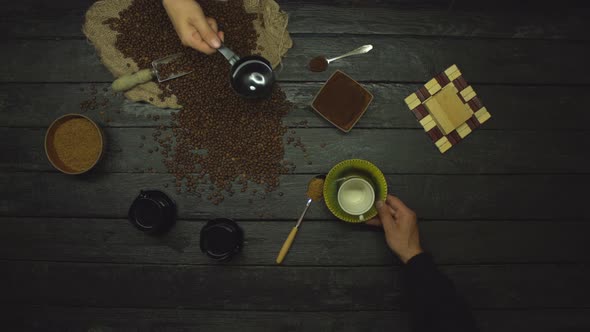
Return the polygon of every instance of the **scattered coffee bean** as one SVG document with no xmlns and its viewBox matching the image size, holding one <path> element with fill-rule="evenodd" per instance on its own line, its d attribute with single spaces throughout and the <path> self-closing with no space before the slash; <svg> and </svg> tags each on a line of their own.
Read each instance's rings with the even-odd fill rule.
<svg viewBox="0 0 590 332">
<path fill-rule="evenodd" d="M 170 73 L 182 71 L 194 71 L 184 77 L 168 81 L 159 86 L 163 92 L 160 99 L 174 94 L 183 108 L 171 114 L 171 125 L 175 144 L 167 143 L 158 139 L 160 133 L 153 135 L 167 157 L 164 163 L 170 173 L 180 180 L 187 180 L 187 186 L 203 185 L 202 180 L 208 179 L 217 194 L 206 197 L 216 205 L 224 201 L 220 190 L 227 190 L 227 185 L 240 176 L 245 182 L 240 192 L 245 192 L 249 181 L 259 184 L 267 184 L 269 190 L 275 190 L 279 184 L 279 175 L 290 170 L 280 162 L 284 155 L 284 147 L 281 138 L 287 131 L 281 120 L 292 108 L 278 84 L 269 99 L 254 101 L 242 99 L 232 90 L 228 80 L 230 67 L 221 54 L 207 56 L 182 45 L 160 2 L 151 0 L 134 0 L 130 6 L 119 14 L 119 18 L 108 19 L 105 23 L 118 33 L 115 47 L 124 55 L 133 59 L 140 68 L 149 68 L 152 61 L 169 54 L 183 53 L 182 57 L 162 68 Z M 239 55 L 251 54 L 257 47 L 257 36 L 252 22 L 257 15 L 246 13 L 242 0 L 224 1 L 202 0 L 198 2 L 207 14 L 224 26 L 226 44 Z M 156 121 L 161 117 L 157 115 L 152 117 Z"/>
</svg>

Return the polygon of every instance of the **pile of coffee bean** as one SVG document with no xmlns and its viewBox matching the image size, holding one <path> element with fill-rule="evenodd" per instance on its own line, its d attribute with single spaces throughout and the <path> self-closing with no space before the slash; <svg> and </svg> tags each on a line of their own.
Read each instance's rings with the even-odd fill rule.
<svg viewBox="0 0 590 332">
<path fill-rule="evenodd" d="M 167 66 L 166 71 L 192 71 L 189 75 L 162 83 L 160 87 L 164 92 L 161 98 L 174 94 L 183 110 L 172 114 L 172 135 L 164 135 L 165 128 L 159 128 L 154 134 L 167 169 L 175 175 L 178 193 L 183 188 L 200 196 L 208 188 L 207 198 L 217 205 L 224 200 L 224 193 L 231 195 L 235 193 L 234 184 L 239 185 L 244 193 L 251 182 L 264 186 L 266 192 L 274 191 L 279 184 L 279 175 L 292 169 L 283 161 L 284 151 L 283 136 L 287 131 L 281 120 L 292 107 L 277 84 L 268 100 L 254 101 L 241 98 L 232 90 L 229 79 L 230 65 L 220 53 L 208 56 L 182 45 L 162 5 L 160 0 L 135 0 L 128 8 L 120 13 L 120 18 L 104 21 L 114 30 L 118 32 L 116 46 L 125 56 L 134 60 L 140 68 L 150 68 L 153 60 L 177 53 L 182 53 L 182 57 Z M 241 56 L 250 55 L 256 48 L 257 35 L 252 23 L 257 15 L 245 13 L 242 0 L 234 0 L 226 2 L 199 0 L 207 16 L 214 17 L 223 28 L 226 45 Z"/>
</svg>

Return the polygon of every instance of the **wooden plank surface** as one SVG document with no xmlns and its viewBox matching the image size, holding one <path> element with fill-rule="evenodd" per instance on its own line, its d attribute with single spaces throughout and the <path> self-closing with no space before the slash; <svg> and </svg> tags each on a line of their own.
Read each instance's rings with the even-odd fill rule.
<svg viewBox="0 0 590 332">
<path fill-rule="evenodd" d="M 129 206 L 141 189 L 163 188 L 170 183 L 170 188 L 164 189 L 177 204 L 180 217 L 190 219 L 208 219 L 221 216 L 239 219 L 292 219 L 299 215 L 305 200 L 305 194 L 310 175 L 287 175 L 282 177 L 280 188 L 263 199 L 257 194 L 237 192 L 233 197 L 227 197 L 223 203 L 217 206 L 210 203 L 205 199 L 184 193 L 176 194 L 172 188 L 174 176 L 166 174 L 134 173 L 98 173 L 75 177 L 58 173 L 34 172 L 4 172 L 0 177 L 0 186 L 4 189 L 0 194 L 0 216 L 112 217 L 125 218 Z M 390 191 L 402 198 L 423 219 L 538 219 L 545 220 L 590 219 L 590 212 L 585 207 L 587 200 L 586 190 L 590 184 L 590 175 L 413 175 L 387 174 Z M 306 218 L 313 219 L 334 219 L 324 205 L 318 204 L 311 208 Z"/>
<path fill-rule="evenodd" d="M 553 9 L 553 16 L 546 13 L 506 9 L 499 11 L 470 11 L 449 9 L 452 1 L 448 1 L 440 8 L 423 8 L 414 1 L 405 6 L 419 8 L 399 8 L 399 2 L 383 2 L 376 4 L 358 2 L 340 4 L 324 1 L 309 3 L 279 0 L 280 8 L 289 14 L 289 31 L 294 34 L 311 33 L 368 34 L 414 35 L 419 36 L 472 37 L 514 38 L 577 39 L 588 40 L 588 35 L 584 32 L 590 28 L 587 12 L 565 6 Z M 56 37 L 83 37 L 81 27 L 84 22 L 84 12 L 95 1 L 91 0 L 78 1 L 71 0 L 49 3 L 39 0 L 32 0 L 21 3 L 0 6 L 3 19 L 0 26 L 3 35 L 21 38 Z"/>
<path fill-rule="evenodd" d="M 0 218 L 0 224 L 4 230 L 0 235 L 0 259 L 13 260 L 89 262 L 201 265 L 216 264 L 199 249 L 199 232 L 206 222 L 180 220 L 170 232 L 162 237 L 151 237 L 140 232 L 125 219 L 35 218 Z M 443 264 L 569 263 L 589 261 L 590 244 L 587 240 L 590 224 L 585 222 L 555 221 L 480 221 L 476 220 L 460 221 L 449 221 L 423 221 L 419 225 L 423 246 L 435 255 L 436 263 Z M 385 244 L 383 234 L 379 229 L 364 225 L 354 225 L 332 220 L 310 221 L 305 222 L 284 264 L 299 266 L 371 266 L 400 264 Z M 277 253 L 295 220 L 278 221 L 246 221 L 238 222 L 246 234 L 243 252 L 231 261 L 229 265 L 274 265 Z"/>
<path fill-rule="evenodd" d="M 227 331 L 229 326 L 239 326 L 241 331 L 247 332 L 299 330 L 304 331 L 366 331 L 377 332 L 393 330 L 403 332 L 410 331 L 406 313 L 398 311 L 353 311 L 331 312 L 307 312 L 277 311 L 269 312 L 233 311 L 229 313 L 225 311 L 196 310 L 180 308 L 174 309 L 108 308 L 85 308 L 12 305 L 7 311 L 9 319 L 4 326 L 11 326 L 20 331 L 38 331 L 40 327 L 58 331 L 86 331 L 92 328 L 106 330 L 110 332 L 136 331 L 140 329 L 163 332 L 196 331 L 218 332 Z M 502 331 L 507 332 L 519 332 L 529 330 L 542 332 L 557 331 L 582 331 L 590 329 L 590 325 L 587 318 L 590 314 L 589 309 L 534 309 L 532 310 L 478 310 L 474 312 L 477 321 L 482 332 Z"/>
<path fill-rule="evenodd" d="M 284 60 L 284 70 L 277 74 L 281 81 L 325 81 L 335 69 L 341 69 L 359 81 L 424 82 L 452 64 L 458 64 L 469 83 L 487 83 L 518 84 L 534 82 L 538 84 L 590 84 L 590 68 L 579 66 L 590 56 L 590 47 L 585 43 L 565 41 L 523 40 L 476 39 L 446 39 L 381 36 L 329 36 L 321 37 L 312 35 L 303 37 L 294 36 L 293 41 L 295 46 Z M 0 53 L 0 61 L 5 64 L 0 69 L 1 82 L 110 82 L 113 78 L 100 62 L 93 47 L 84 40 L 5 40 L 0 43 L 0 47 L 12 51 Z M 343 59 L 335 63 L 325 73 L 311 73 L 306 67 L 311 58 L 318 55 L 318 49 L 330 57 L 368 43 L 374 44 L 374 50 L 361 57 Z"/>
<path fill-rule="evenodd" d="M 284 158 L 295 163 L 297 173 L 327 173 L 337 161 L 353 158 L 367 159 L 379 166 L 384 173 L 456 174 L 507 173 L 587 173 L 590 169 L 590 159 L 579 151 L 590 151 L 590 135 L 586 132 L 562 132 L 558 134 L 551 132 L 527 131 L 483 131 L 471 136 L 452 151 L 442 156 L 427 135 L 421 129 L 397 130 L 358 129 L 346 134 L 333 130 L 304 128 L 289 131 L 288 137 L 299 137 L 305 146 L 310 157 L 305 157 L 300 149 L 286 145 Z M 108 128 L 104 131 L 107 142 L 107 152 L 98 169 L 102 172 L 139 172 L 151 169 L 159 173 L 167 173 L 158 144 L 152 140 L 153 128 Z M 46 129 L 0 128 L 0 151 L 5 151 L 0 158 L 0 170 L 14 170 L 54 171 L 45 155 L 43 146 Z"/>
<path fill-rule="evenodd" d="M 589 114 L 579 103 L 589 83 L 589 68 L 582 66 L 590 54 L 588 40 L 589 10 L 566 5 L 544 12 L 537 6 L 494 3 L 490 10 L 465 1 L 279 1 L 290 14 L 290 28 L 296 46 L 289 53 L 279 79 L 296 108 L 284 121 L 311 150 L 311 166 L 297 150 L 288 147 L 286 156 L 297 163 L 297 174 L 282 176 L 281 187 L 264 199 L 242 192 L 216 206 L 194 196 L 174 193 L 172 176 L 165 173 L 158 157 L 138 148 L 139 135 L 150 137 L 157 123 L 145 116 L 158 113 L 167 124 L 170 111 L 130 102 L 103 90 L 112 79 L 80 32 L 84 11 L 93 0 L 51 2 L 26 0 L 0 4 L 1 55 L 0 84 L 0 150 L 0 224 L 6 228 L 0 235 L 0 253 L 5 281 L 0 287 L 11 330 L 87 330 L 94 327 L 122 331 L 217 331 L 238 325 L 242 331 L 281 330 L 408 331 L 399 263 L 385 246 L 381 230 L 338 222 L 322 204 L 314 205 L 283 268 L 273 265 L 275 254 L 301 210 L 308 176 L 325 171 L 338 160 L 355 156 L 370 159 L 386 171 L 391 191 L 401 197 L 419 214 L 423 242 L 475 310 L 482 331 L 580 331 L 590 329 L 588 242 L 587 188 L 590 183 L 587 129 Z M 494 117 L 491 121 L 443 157 L 437 153 L 402 100 L 434 74 L 456 62 Z M 74 179 L 49 168 L 42 150 L 43 129 L 58 115 L 80 111 L 80 103 L 95 96 L 105 104 L 86 113 L 99 121 L 109 135 L 108 155 L 97 171 Z M 304 67 L 310 58 L 319 54 L 336 55 L 369 42 L 376 47 L 372 53 L 333 64 L 367 85 L 376 98 L 368 113 L 349 135 L 341 135 L 310 110 L 308 104 L 330 72 L 312 75 Z M 181 219 L 166 237 L 152 238 L 138 232 L 125 219 L 128 207 L 139 189 L 164 188 L 178 204 Z M 246 233 L 244 253 L 226 266 L 213 263 L 200 252 L 198 234 L 207 219 L 221 216 L 236 218 Z M 157 173 L 141 173 L 145 167 L 154 167 Z"/>
<path fill-rule="evenodd" d="M 160 308 L 173 308 L 178 307 L 214 310 L 387 310 L 399 309 L 402 302 L 402 277 L 400 268 L 390 267 L 297 267 L 277 266 L 267 267 L 227 266 L 223 265 L 211 266 L 71 263 L 5 261 L 4 266 L 7 283 L 0 284 L 4 302 L 14 302 L 26 304 Z M 455 283 L 457 288 L 473 308 L 557 308 L 584 307 L 587 303 L 587 295 L 590 290 L 587 280 L 590 275 L 590 267 L 582 265 L 527 264 L 510 266 L 503 265 L 451 266 L 441 268 Z"/>
<path fill-rule="evenodd" d="M 157 124 L 146 115 L 159 115 L 164 123 L 170 119 L 169 110 L 162 110 L 145 103 L 133 103 L 109 91 L 109 84 L 4 84 L 0 85 L 0 112 L 7 115 L 0 119 L 0 127 L 46 127 L 56 118 L 67 113 L 81 113 L 81 102 L 96 98 L 98 104 L 96 109 L 83 112 L 105 127 L 149 127 Z M 590 112 L 579 106 L 579 96 L 586 92 L 587 87 L 563 86 L 524 86 L 476 85 L 475 89 L 494 118 L 477 130 L 500 129 L 579 130 L 587 130 L 586 123 L 590 123 Z M 368 111 L 354 128 L 422 128 L 404 103 L 404 98 L 418 89 L 420 84 L 382 84 L 368 83 L 363 85 L 372 92 L 375 97 Z M 294 103 L 294 110 L 285 117 L 284 124 L 296 128 L 303 121 L 307 121 L 309 127 L 334 128 L 310 109 L 310 104 L 322 83 L 292 83 L 287 82 L 280 84 L 289 99 Z M 566 109 L 569 116 L 555 116 Z"/>
<path fill-rule="evenodd" d="M 519 11 L 480 11 L 476 12 L 456 10 L 402 10 L 394 8 L 372 7 L 337 7 L 326 5 L 289 5 L 281 6 L 289 15 L 289 30 L 293 33 L 320 33 L 379 34 L 457 37 L 482 37 L 509 38 L 588 39 L 588 35 L 577 29 L 586 29 L 588 23 L 579 12 L 563 10 L 549 20 L 545 14 Z"/>
</svg>

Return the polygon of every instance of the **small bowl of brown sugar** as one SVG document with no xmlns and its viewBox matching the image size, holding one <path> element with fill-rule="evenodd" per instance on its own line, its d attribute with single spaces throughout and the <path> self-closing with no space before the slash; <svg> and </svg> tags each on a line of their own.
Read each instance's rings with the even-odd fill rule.
<svg viewBox="0 0 590 332">
<path fill-rule="evenodd" d="M 93 168 L 102 157 L 104 148 L 104 136 L 99 126 L 89 118 L 80 114 L 66 114 L 53 122 L 48 129 L 45 138 L 45 151 L 48 159 L 53 166 L 58 170 L 66 174 L 81 174 L 86 172 Z"/>
</svg>

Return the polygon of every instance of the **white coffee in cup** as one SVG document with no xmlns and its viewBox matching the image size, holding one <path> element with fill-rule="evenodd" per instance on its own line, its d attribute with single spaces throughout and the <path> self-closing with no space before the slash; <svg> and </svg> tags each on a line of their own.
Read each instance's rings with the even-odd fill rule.
<svg viewBox="0 0 590 332">
<path fill-rule="evenodd" d="M 370 210 L 375 201 L 375 192 L 373 187 L 369 182 L 362 178 L 358 177 L 354 177 L 343 182 L 338 191 L 338 203 L 343 210 L 349 214 L 359 216 Z"/>
</svg>

